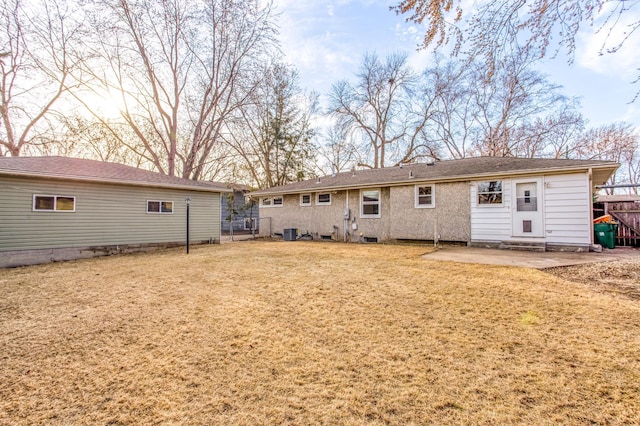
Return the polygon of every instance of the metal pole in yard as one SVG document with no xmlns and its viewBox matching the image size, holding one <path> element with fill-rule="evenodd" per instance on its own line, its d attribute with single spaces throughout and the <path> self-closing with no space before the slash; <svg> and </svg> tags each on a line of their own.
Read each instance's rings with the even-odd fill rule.
<svg viewBox="0 0 640 426">
<path fill-rule="evenodd" d="M 185 199 L 186 205 L 186 253 L 189 254 L 189 229 L 190 209 L 190 203 L 191 199 L 188 195 Z"/>
</svg>

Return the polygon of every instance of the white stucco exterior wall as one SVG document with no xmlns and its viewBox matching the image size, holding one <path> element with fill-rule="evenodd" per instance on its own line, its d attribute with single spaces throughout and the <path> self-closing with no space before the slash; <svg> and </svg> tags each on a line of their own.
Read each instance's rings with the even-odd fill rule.
<svg viewBox="0 0 640 426">
<path fill-rule="evenodd" d="M 331 205 L 320 205 L 316 203 L 318 193 L 310 193 L 312 202 L 310 206 L 301 206 L 299 194 L 284 195 L 282 206 L 260 206 L 260 235 L 281 234 L 285 228 L 295 228 L 302 232 L 307 231 L 317 237 L 330 236 L 335 240 L 344 241 L 345 223 L 343 213 L 348 207 L 351 216 L 345 227 L 348 233 L 347 241 L 356 242 L 362 241 L 366 238 L 374 238 L 380 241 L 395 239 L 437 240 L 469 242 L 470 235 L 469 182 L 465 182 L 434 184 L 435 194 L 435 204 L 433 208 L 416 208 L 415 201 L 416 185 L 369 188 L 380 191 L 380 217 L 363 217 L 362 213 L 361 198 L 362 190 L 358 189 L 331 192 Z"/>
</svg>

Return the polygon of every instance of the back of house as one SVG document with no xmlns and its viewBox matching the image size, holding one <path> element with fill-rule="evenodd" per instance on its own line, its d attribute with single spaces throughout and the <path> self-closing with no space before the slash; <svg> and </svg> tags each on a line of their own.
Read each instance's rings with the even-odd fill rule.
<svg viewBox="0 0 640 426">
<path fill-rule="evenodd" d="M 254 192 L 250 194 L 259 201 L 261 226 L 260 235 L 289 235 L 291 229 L 312 234 L 314 238 L 350 242 L 374 242 L 396 240 L 450 241 L 482 246 L 544 250 L 588 250 L 593 244 L 592 219 L 592 201 L 597 185 L 603 185 L 620 164 L 614 162 L 591 160 L 537 159 L 494 157 L 481 157 L 422 164 L 410 164 L 380 169 L 350 171 Z"/>
</svg>

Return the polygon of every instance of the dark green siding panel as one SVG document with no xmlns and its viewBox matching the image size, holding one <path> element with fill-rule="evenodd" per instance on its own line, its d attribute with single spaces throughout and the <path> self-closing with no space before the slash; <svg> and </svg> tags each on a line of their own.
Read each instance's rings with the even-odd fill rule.
<svg viewBox="0 0 640 426">
<path fill-rule="evenodd" d="M 181 242 L 186 241 L 186 213 L 185 196 L 191 197 L 190 214 L 190 237 L 192 241 L 213 239 L 220 240 L 220 193 L 215 193 L 80 182 L 71 182 L 10 178 L 2 177 L 0 183 L 0 251 L 10 250 L 91 246 L 123 244 Z M 33 194 L 75 196 L 76 200 L 75 212 L 32 212 Z M 146 214 L 146 200 L 174 201 L 174 214 Z"/>
</svg>

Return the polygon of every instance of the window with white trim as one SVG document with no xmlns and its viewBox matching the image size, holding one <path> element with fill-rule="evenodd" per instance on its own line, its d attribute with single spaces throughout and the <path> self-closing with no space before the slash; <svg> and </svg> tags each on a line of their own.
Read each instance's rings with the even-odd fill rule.
<svg viewBox="0 0 640 426">
<path fill-rule="evenodd" d="M 32 207 L 33 211 L 42 211 L 65 212 L 75 212 L 75 196 L 43 195 L 33 194 L 33 203 Z"/>
<path fill-rule="evenodd" d="M 147 213 L 156 214 L 173 214 L 173 201 L 149 200 L 147 200 Z"/>
<path fill-rule="evenodd" d="M 432 185 L 415 185 L 415 208 L 435 208 L 435 185 L 431 184 Z"/>
<path fill-rule="evenodd" d="M 255 217 L 252 217 L 248 218 L 244 218 L 244 230 L 253 230 L 257 229 L 257 224 L 256 219 Z"/>
<path fill-rule="evenodd" d="M 361 190 L 360 194 L 361 208 L 361 212 L 360 216 L 363 218 L 381 218 L 380 209 L 380 192 L 379 188 L 374 190 Z"/>
<path fill-rule="evenodd" d="M 283 205 L 283 196 L 275 196 L 273 197 L 264 197 L 260 199 L 260 207 L 282 207 Z"/>
<path fill-rule="evenodd" d="M 312 195 L 310 194 L 301 194 L 300 197 L 300 206 L 311 206 L 312 202 Z"/>
<path fill-rule="evenodd" d="M 316 196 L 316 205 L 331 205 L 331 193 L 318 193 Z"/>
<path fill-rule="evenodd" d="M 503 202 L 503 197 L 502 180 L 497 180 L 495 181 L 483 181 L 477 183 L 477 200 L 479 205 L 501 205 Z"/>
</svg>

